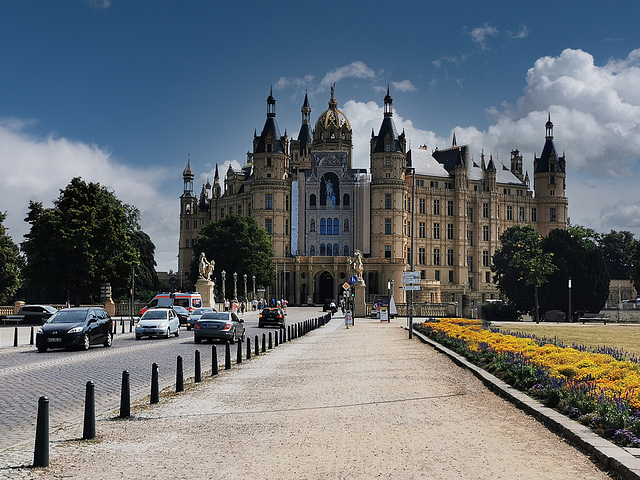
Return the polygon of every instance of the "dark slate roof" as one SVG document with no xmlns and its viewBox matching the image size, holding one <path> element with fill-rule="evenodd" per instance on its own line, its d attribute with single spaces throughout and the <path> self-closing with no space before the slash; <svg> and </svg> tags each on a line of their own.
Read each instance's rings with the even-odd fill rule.
<svg viewBox="0 0 640 480">
<path fill-rule="evenodd" d="M 302 154 L 308 143 L 312 141 L 313 137 L 311 127 L 309 124 L 304 124 L 304 122 L 301 126 L 300 131 L 297 138 L 300 143 L 300 153 Z"/>
<path fill-rule="evenodd" d="M 284 149 L 281 141 L 281 137 L 278 125 L 274 116 L 268 116 L 253 153 L 263 153 L 267 151 L 266 144 L 266 139 L 270 134 L 273 139 L 273 147 L 272 152 L 279 153 L 284 153 Z"/>
<path fill-rule="evenodd" d="M 551 171 L 566 173 L 565 170 L 566 165 L 564 156 L 558 157 L 552 138 L 547 138 L 541 155 L 539 158 L 534 156 L 534 173 L 550 172 Z M 549 162 L 552 157 L 557 160 L 554 162 Z M 551 167 L 552 163 L 555 163 L 555 169 Z"/>
<path fill-rule="evenodd" d="M 377 140 L 373 152 L 376 153 L 385 151 L 385 139 L 387 135 L 391 136 L 393 140 L 391 151 L 394 152 L 401 153 L 402 151 L 400 142 L 398 134 L 396 130 L 395 125 L 391 116 L 389 115 L 385 115 L 377 137 Z"/>
<path fill-rule="evenodd" d="M 433 157 L 440 163 L 441 163 L 448 172 L 451 173 L 455 170 L 456 166 L 462 166 L 467 165 L 465 161 L 468 155 L 468 145 L 462 145 L 460 146 L 455 146 L 447 149 L 441 150 L 436 149 L 433 153 Z"/>
</svg>

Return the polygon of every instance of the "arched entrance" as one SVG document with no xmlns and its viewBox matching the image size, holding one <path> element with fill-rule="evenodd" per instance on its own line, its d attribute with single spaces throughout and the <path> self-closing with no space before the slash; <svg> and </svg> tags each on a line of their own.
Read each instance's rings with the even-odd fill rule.
<svg viewBox="0 0 640 480">
<path fill-rule="evenodd" d="M 328 299 L 334 299 L 334 284 L 332 275 L 329 272 L 325 271 L 316 276 L 316 285 L 314 302 L 318 304 L 322 303 Z"/>
</svg>

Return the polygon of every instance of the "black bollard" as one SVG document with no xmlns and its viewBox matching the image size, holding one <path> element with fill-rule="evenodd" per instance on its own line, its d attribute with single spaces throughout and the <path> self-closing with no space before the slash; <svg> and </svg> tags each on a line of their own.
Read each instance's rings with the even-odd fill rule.
<svg viewBox="0 0 640 480">
<path fill-rule="evenodd" d="M 239 341 L 237 343 L 237 351 L 236 362 L 237 364 L 241 364 L 242 362 L 242 343 L 243 342 Z"/>
<path fill-rule="evenodd" d="M 84 418 L 83 436 L 82 438 L 86 440 L 95 438 L 96 434 L 95 400 L 95 385 L 93 381 L 87 381 L 86 386 Z"/>
<path fill-rule="evenodd" d="M 41 396 L 38 402 L 38 406 L 36 430 L 36 434 L 33 467 L 45 467 L 49 466 L 49 399 L 45 396 Z"/>
<path fill-rule="evenodd" d="M 246 356 L 247 360 L 251 359 L 251 342 L 249 337 L 248 336 L 246 340 L 247 342 L 247 349 Z"/>
<path fill-rule="evenodd" d="M 259 356 L 260 353 L 259 348 L 259 339 L 258 335 L 255 335 L 255 356 Z"/>
<path fill-rule="evenodd" d="M 287 328 L 288 336 L 288 340 L 290 341 L 292 340 L 291 331 L 291 325 L 288 325 Z"/>
<path fill-rule="evenodd" d="M 225 345 L 225 370 L 231 369 L 231 362 L 230 345 L 228 341 L 227 341 Z"/>
<path fill-rule="evenodd" d="M 202 381 L 201 368 L 201 364 L 200 351 L 196 349 L 195 352 L 195 364 L 194 383 L 198 383 Z"/>
<path fill-rule="evenodd" d="M 218 375 L 218 365 L 217 350 L 215 344 L 213 344 L 212 347 L 212 376 L 217 375 Z"/>
<path fill-rule="evenodd" d="M 277 331 L 274 331 L 274 345 L 276 348 L 279 344 L 279 330 L 275 330 Z"/>
<path fill-rule="evenodd" d="M 124 370 L 122 374 L 121 396 L 120 411 L 120 418 L 126 418 L 130 416 L 130 375 L 128 371 Z"/>
<path fill-rule="evenodd" d="M 132 333 L 133 331 L 133 319 L 130 319 L 129 322 L 129 333 Z"/>
<path fill-rule="evenodd" d="M 124 319 L 121 319 L 121 331 L 124 335 L 125 331 Z"/>
<path fill-rule="evenodd" d="M 176 384 L 176 392 L 180 392 L 184 391 L 184 381 L 183 360 L 182 358 L 179 354 L 177 357 Z"/>
<path fill-rule="evenodd" d="M 34 326 L 32 326 L 30 332 L 30 345 L 34 345 L 34 340 L 35 330 Z"/>
<path fill-rule="evenodd" d="M 14 345 L 12 346 L 17 347 L 18 345 L 18 328 L 16 325 L 14 333 Z"/>
<path fill-rule="evenodd" d="M 261 348 L 262 353 L 266 352 L 266 335 L 264 332 L 262 335 L 262 350 Z"/>
<path fill-rule="evenodd" d="M 154 362 L 152 365 L 151 394 L 150 401 L 151 404 L 159 403 L 159 383 L 158 364 Z"/>
</svg>

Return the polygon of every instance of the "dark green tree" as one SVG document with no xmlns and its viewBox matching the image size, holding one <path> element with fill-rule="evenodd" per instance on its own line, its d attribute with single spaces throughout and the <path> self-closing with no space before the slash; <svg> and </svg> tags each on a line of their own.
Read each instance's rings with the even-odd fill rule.
<svg viewBox="0 0 640 480">
<path fill-rule="evenodd" d="M 571 276 L 571 294 L 572 316 L 577 312 L 599 312 L 603 307 L 608 297 L 610 280 L 606 264 L 597 244 L 597 237 L 588 230 L 581 227 L 571 227 L 567 230 L 557 229 L 551 231 L 541 244 L 546 252 L 552 253 L 556 270 L 549 278 L 548 283 L 540 290 L 541 307 L 544 311 L 552 309 L 568 310 L 569 294 L 568 281 Z"/>
<path fill-rule="evenodd" d="M 633 234 L 628 231 L 619 231 L 611 230 L 610 234 L 601 234 L 598 244 L 608 269 L 609 274 L 612 279 L 623 279 L 628 280 L 631 276 L 631 272 L 634 265 L 632 260 L 635 242 Z"/>
<path fill-rule="evenodd" d="M 631 272 L 630 276 L 632 280 L 637 292 L 640 291 L 640 241 L 635 239 L 632 251 L 632 259 L 631 257 L 632 265 Z"/>
<path fill-rule="evenodd" d="M 0 212 L 0 305 L 5 305 L 12 301 L 21 284 L 20 269 L 20 259 L 18 247 L 7 233 L 3 223 L 6 218 L 6 213 Z"/>
<path fill-rule="evenodd" d="M 134 268 L 133 272 L 135 276 L 135 293 L 136 299 L 151 299 L 160 289 L 160 284 L 155 266 L 157 265 L 155 259 L 155 246 L 149 236 L 143 230 L 135 230 L 130 234 L 132 247 L 139 253 L 139 262 Z M 114 292 L 114 298 L 130 299 L 130 284 Z"/>
<path fill-rule="evenodd" d="M 99 302 L 100 285 L 109 281 L 115 291 L 125 288 L 129 285 L 132 270 L 139 262 L 140 255 L 132 242 L 132 233 L 139 229 L 137 209 L 122 203 L 111 191 L 97 183 L 86 183 L 77 176 L 59 195 L 52 208 L 44 208 L 40 202 L 30 202 L 29 211 L 25 220 L 32 225 L 21 246 L 26 260 L 24 271 L 32 301 L 62 302 L 68 299 L 75 304 L 86 302 Z"/>
<path fill-rule="evenodd" d="M 501 247 L 494 253 L 492 269 L 494 273 L 494 279 L 499 289 L 509 300 L 512 305 L 520 312 L 535 312 L 536 306 L 536 289 L 545 284 L 548 277 L 555 269 L 551 254 L 542 251 L 542 238 L 536 229 L 531 224 L 523 226 L 514 226 L 504 231 L 500 237 Z"/>
<path fill-rule="evenodd" d="M 249 279 L 254 275 L 256 276 L 256 285 L 271 286 L 275 284 L 275 269 L 272 262 L 273 250 L 271 238 L 265 229 L 260 227 L 258 223 L 253 218 L 232 214 L 218 221 L 209 223 L 202 227 L 199 235 L 194 244 L 194 259 L 191 266 L 191 276 L 193 281 L 197 281 L 199 255 L 203 251 L 209 261 L 215 261 L 215 269 L 214 273 L 220 293 L 221 272 L 226 271 L 226 280 L 225 291 L 227 298 L 231 298 L 233 294 L 233 272 L 238 274 L 237 286 L 239 295 L 245 295 L 243 277 L 246 273 Z M 253 286 L 250 279 L 247 284 L 248 291 Z"/>
</svg>

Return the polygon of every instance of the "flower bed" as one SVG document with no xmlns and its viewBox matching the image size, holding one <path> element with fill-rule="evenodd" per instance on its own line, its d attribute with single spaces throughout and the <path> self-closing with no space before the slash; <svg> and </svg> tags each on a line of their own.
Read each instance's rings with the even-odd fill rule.
<svg viewBox="0 0 640 480">
<path fill-rule="evenodd" d="M 576 346 L 567 347 L 556 341 L 498 333 L 485 327 L 480 320 L 458 319 L 438 319 L 415 325 L 416 330 L 460 354 L 504 381 L 566 415 L 578 421 L 621 446 L 640 446 L 640 365 L 622 352 L 609 349 L 600 349 L 610 353 L 603 353 Z"/>
</svg>

